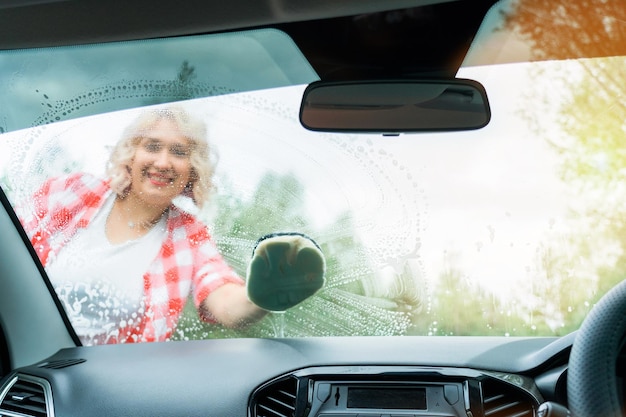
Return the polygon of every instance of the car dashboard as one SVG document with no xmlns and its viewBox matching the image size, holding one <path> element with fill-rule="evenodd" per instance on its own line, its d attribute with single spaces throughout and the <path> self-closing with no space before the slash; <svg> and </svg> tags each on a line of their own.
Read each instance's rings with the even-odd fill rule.
<svg viewBox="0 0 626 417">
<path fill-rule="evenodd" d="M 351 417 L 406 416 L 487 416 L 528 417 L 536 415 L 539 405 L 547 399 L 565 403 L 565 385 L 567 358 L 574 335 L 560 338 L 420 337 L 358 337 L 283 339 L 228 339 L 163 343 L 112 345 L 63 349 L 44 361 L 14 371 L 3 379 L 0 404 L 0 415 L 21 416 L 125 415 L 142 416 L 189 416 L 193 415 L 270 417 L 295 416 Z"/>
</svg>

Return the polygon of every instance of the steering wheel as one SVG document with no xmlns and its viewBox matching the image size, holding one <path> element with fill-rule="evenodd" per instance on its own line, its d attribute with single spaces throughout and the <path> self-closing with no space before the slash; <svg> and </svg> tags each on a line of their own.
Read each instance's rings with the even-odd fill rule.
<svg viewBox="0 0 626 417">
<path fill-rule="evenodd" d="M 587 316 L 577 333 L 572 349 L 569 361 L 567 381 L 567 388 L 569 408 L 573 417 L 623 417 L 617 388 L 616 365 L 618 356 L 626 339 L 626 279 L 604 295 Z"/>
</svg>

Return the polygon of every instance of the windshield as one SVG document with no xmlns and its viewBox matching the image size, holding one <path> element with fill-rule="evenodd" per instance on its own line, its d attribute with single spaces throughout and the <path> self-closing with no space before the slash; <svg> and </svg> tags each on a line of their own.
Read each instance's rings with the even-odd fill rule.
<svg viewBox="0 0 626 417">
<path fill-rule="evenodd" d="M 620 140 L 626 131 L 623 89 L 626 57 L 608 50 L 598 54 L 533 38 L 529 16 L 536 12 L 534 2 L 504 2 L 491 11 L 456 77 L 480 81 L 486 88 L 492 112 L 491 123 L 477 131 L 389 136 L 310 132 L 299 124 L 298 113 L 304 88 L 319 78 L 288 35 L 273 29 L 136 42 L 4 52 L 0 54 L 0 185 L 11 201 L 73 325 L 85 345 L 121 341 L 184 340 L 201 338 L 357 335 L 436 335 L 554 336 L 573 332 L 599 297 L 621 279 L 624 265 L 623 177 L 625 163 Z M 274 311 L 245 326 L 224 326 L 203 299 L 219 286 L 195 269 L 186 282 L 184 268 L 196 268 L 179 246 L 176 233 L 189 233 L 190 228 L 171 229 L 178 214 L 206 226 L 219 260 L 232 269 L 227 280 L 245 285 L 259 239 L 271 233 L 295 232 L 311 238 L 324 257 L 325 282 L 318 291 L 284 311 Z M 206 136 L 178 121 L 178 135 L 161 134 L 154 124 L 129 133 L 147 113 L 180 113 L 206 127 Z M 162 203 L 153 190 L 167 191 L 180 179 L 181 187 L 163 211 L 121 210 L 128 195 L 153 196 L 151 209 Z M 116 155 L 125 137 L 135 153 L 120 165 L 133 180 L 115 192 Z M 598 5 L 604 34 L 610 38 L 624 33 L 624 23 Z M 141 321 L 145 313 L 154 327 L 126 340 L 121 333 Z M 152 157 L 164 150 L 165 169 Z M 144 179 L 154 187 L 136 191 Z M 195 242 L 196 234 L 186 234 L 181 241 Z M 69 188 L 75 202 L 68 206 L 66 193 Z M 163 293 L 155 289 L 155 280 L 162 280 Z M 103 266 L 109 256 L 117 262 Z"/>
</svg>

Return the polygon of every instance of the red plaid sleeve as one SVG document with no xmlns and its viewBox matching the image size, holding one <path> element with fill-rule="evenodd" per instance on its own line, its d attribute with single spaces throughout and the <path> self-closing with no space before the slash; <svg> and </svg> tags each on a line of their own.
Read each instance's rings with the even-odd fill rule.
<svg viewBox="0 0 626 417">
<path fill-rule="evenodd" d="M 181 314 L 188 296 L 191 291 L 197 308 L 211 292 L 228 282 L 243 284 L 244 282 L 224 260 L 211 240 L 205 225 L 194 217 L 175 208 L 171 208 L 168 219 L 168 238 L 162 247 L 159 255 L 144 278 L 146 297 L 147 319 L 142 338 L 146 341 L 168 340 Z"/>
</svg>

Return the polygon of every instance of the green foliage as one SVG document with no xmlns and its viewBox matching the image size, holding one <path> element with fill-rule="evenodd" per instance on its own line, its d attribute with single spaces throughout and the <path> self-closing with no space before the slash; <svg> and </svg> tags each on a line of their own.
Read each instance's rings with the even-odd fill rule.
<svg viewBox="0 0 626 417">
<path fill-rule="evenodd" d="M 421 314 L 414 316 L 410 334 L 436 336 L 524 336 L 542 334 L 538 330 L 517 300 L 505 301 L 464 276 L 463 272 L 451 260 L 447 268 L 438 278 L 427 309 Z"/>
<path fill-rule="evenodd" d="M 607 291 L 626 277 L 626 186 L 626 148 L 624 144 L 626 109 L 623 92 L 626 81 L 624 50 L 626 32 L 621 24 L 626 18 L 626 11 L 621 0 L 571 2 L 564 0 L 548 2 L 540 0 L 519 0 L 514 14 L 510 14 L 507 24 L 536 48 L 532 51 L 537 59 L 549 58 L 606 57 L 601 59 L 577 60 L 577 68 L 569 61 L 570 72 L 562 72 L 556 89 L 548 89 L 538 84 L 533 96 L 550 104 L 555 93 L 568 93 L 559 110 L 559 123 L 563 133 L 555 137 L 554 130 L 537 125 L 537 133 L 543 136 L 559 155 L 562 178 L 578 198 L 578 205 L 572 207 L 568 235 L 554 237 L 545 247 L 539 248 L 533 283 L 525 288 L 525 296 L 540 299 L 529 312 L 536 321 L 549 327 L 554 334 L 561 334 L 577 329 L 593 304 Z M 523 111 L 530 124 L 537 121 L 540 110 L 531 105 Z"/>
<path fill-rule="evenodd" d="M 200 322 L 194 306 L 189 302 L 179 323 L 174 339 L 197 339 L 235 337 L 319 336 L 342 335 L 379 335 L 404 334 L 409 324 L 408 314 L 402 309 L 401 294 L 397 300 L 365 294 L 364 284 L 376 278 L 373 267 L 369 264 L 364 249 L 356 237 L 350 214 L 346 213 L 338 217 L 333 224 L 322 230 L 314 230 L 304 214 L 304 187 L 293 174 L 279 175 L 270 172 L 261 178 L 252 197 L 245 201 L 237 196 L 235 188 L 228 186 L 212 201 L 216 211 L 212 233 L 220 252 L 231 266 L 243 277 L 256 242 L 259 237 L 272 232 L 289 231 L 305 233 L 316 240 L 326 257 L 326 286 L 314 296 L 284 313 L 271 314 L 260 322 L 241 330 L 227 329 L 219 325 Z"/>
<path fill-rule="evenodd" d="M 145 105 L 151 105 L 167 103 L 192 99 L 207 93 L 194 82 L 197 77 L 194 66 L 190 65 L 186 59 L 181 65 L 174 79 L 170 81 L 162 81 L 157 88 L 153 90 L 150 98 L 145 100 Z"/>
</svg>

